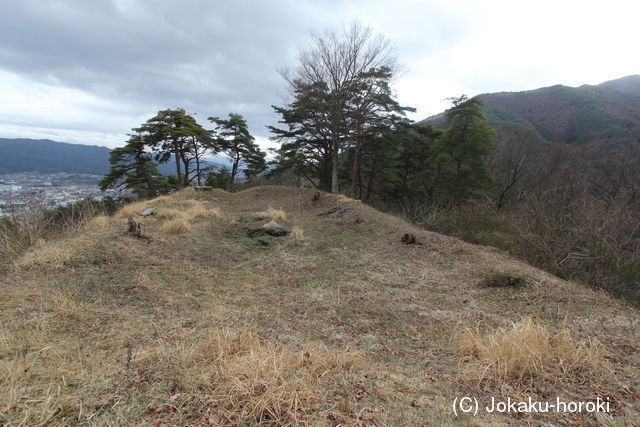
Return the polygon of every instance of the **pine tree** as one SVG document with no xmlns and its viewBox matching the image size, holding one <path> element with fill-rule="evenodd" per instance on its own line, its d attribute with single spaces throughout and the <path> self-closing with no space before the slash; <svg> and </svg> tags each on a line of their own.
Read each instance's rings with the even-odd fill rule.
<svg viewBox="0 0 640 427">
<path fill-rule="evenodd" d="M 487 123 L 481 108 L 483 103 L 480 97 L 468 98 L 464 95 L 458 98 L 452 98 L 453 107 L 446 111 L 446 117 L 449 128 L 435 145 L 432 156 L 438 171 L 438 183 L 439 191 L 449 199 L 455 201 L 459 201 L 469 197 L 481 195 L 486 191 L 492 180 L 490 170 L 486 163 L 485 158 L 493 149 L 493 144 L 491 140 L 494 131 Z"/>
<path fill-rule="evenodd" d="M 179 188 L 186 186 L 197 175 L 191 176 L 190 165 L 195 158 L 197 165 L 196 173 L 199 175 L 199 161 L 207 148 L 212 146 L 211 138 L 208 132 L 198 124 L 192 116 L 186 113 L 184 109 L 167 110 L 160 111 L 143 125 L 134 130 L 143 134 L 147 144 L 157 152 L 156 159 L 161 163 L 168 162 L 173 155 L 176 167 L 176 174 Z"/>
<path fill-rule="evenodd" d="M 232 162 L 228 187 L 229 191 L 233 190 L 235 179 L 242 166 L 244 166 L 244 173 L 246 177 L 253 177 L 266 170 L 266 153 L 260 150 L 259 146 L 255 143 L 255 139 L 249 132 L 247 123 L 240 114 L 230 113 L 227 119 L 221 119 L 217 117 L 209 117 L 208 120 L 216 124 L 215 135 L 213 139 L 219 151 L 223 152 L 231 158 Z"/>
<path fill-rule="evenodd" d="M 140 134 L 131 135 L 125 146 L 117 148 L 111 151 L 109 161 L 111 165 L 108 174 L 101 180 L 100 185 L 101 190 L 103 191 L 109 188 L 125 188 L 131 190 L 142 197 L 154 197 L 166 189 L 166 181 L 158 171 L 151 154 L 146 151 L 145 143 L 143 138 Z"/>
</svg>

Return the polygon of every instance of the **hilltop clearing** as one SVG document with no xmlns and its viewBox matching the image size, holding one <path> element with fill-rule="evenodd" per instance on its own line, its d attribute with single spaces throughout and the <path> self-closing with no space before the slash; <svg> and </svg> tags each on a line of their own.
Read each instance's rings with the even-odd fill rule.
<svg viewBox="0 0 640 427">
<path fill-rule="evenodd" d="M 491 248 L 476 246 L 424 230 L 350 199 L 324 193 L 314 202 L 314 190 L 282 187 L 256 187 L 239 193 L 185 191 L 128 206 L 113 217 L 96 217 L 77 235 L 39 245 L 20 258 L 0 286 L 0 424 L 77 424 L 186 424 L 197 425 L 277 423 L 412 425 L 499 422 L 631 422 L 640 414 L 638 391 L 640 376 L 640 318 L 637 311 L 600 292 L 558 279 Z M 455 397 L 474 396 L 488 404 L 490 398 L 532 398 L 537 401 L 610 399 L 613 414 L 546 414 L 455 416 L 451 408 Z M 126 234 L 128 214 L 141 221 L 144 238 L 138 240 Z M 146 207 L 157 208 L 157 215 L 144 218 L 136 215 Z M 415 235 L 416 244 L 402 243 L 404 233 Z M 254 232 L 261 228 L 285 233 Z"/>
</svg>

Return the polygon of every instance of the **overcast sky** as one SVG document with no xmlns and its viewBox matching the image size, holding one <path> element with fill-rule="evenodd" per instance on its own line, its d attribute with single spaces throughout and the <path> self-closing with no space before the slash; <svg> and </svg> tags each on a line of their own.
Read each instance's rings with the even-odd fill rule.
<svg viewBox="0 0 640 427">
<path fill-rule="evenodd" d="M 446 98 L 466 94 L 534 89 L 555 84 L 578 85 L 591 84 L 639 73 L 640 2 L 630 0 L 584 1 L 457 1 L 401 1 L 191 0 L 162 1 L 145 0 L 0 0 L 0 137 L 50 138 L 59 141 L 116 147 L 123 144 L 130 129 L 143 123 L 161 109 L 183 107 L 206 126 L 206 118 L 236 112 L 244 115 L 258 141 L 266 147 L 269 134 L 264 125 L 278 121 L 269 105 L 282 103 L 287 88 L 277 69 L 295 66 L 297 53 L 310 45 L 310 34 L 359 19 L 390 40 L 405 71 L 394 86 L 401 104 L 418 108 L 413 119 L 422 119 L 448 108 Z"/>
</svg>

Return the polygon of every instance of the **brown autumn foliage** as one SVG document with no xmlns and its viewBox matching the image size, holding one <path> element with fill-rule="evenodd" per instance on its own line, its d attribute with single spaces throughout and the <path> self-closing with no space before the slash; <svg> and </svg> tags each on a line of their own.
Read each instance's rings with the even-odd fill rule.
<svg viewBox="0 0 640 427">
<path fill-rule="evenodd" d="M 551 149 L 515 153 L 513 146 L 510 153 L 494 160 L 493 166 L 498 172 L 493 197 L 456 206 L 421 211 L 423 224 L 433 230 L 460 237 L 470 242 L 498 247 L 531 263 L 561 277 L 580 281 L 594 287 L 603 289 L 636 302 L 640 302 L 640 182 L 640 147 L 622 147 L 613 152 L 605 147 L 581 147 L 561 145 Z M 518 167 L 515 180 L 513 174 Z"/>
</svg>

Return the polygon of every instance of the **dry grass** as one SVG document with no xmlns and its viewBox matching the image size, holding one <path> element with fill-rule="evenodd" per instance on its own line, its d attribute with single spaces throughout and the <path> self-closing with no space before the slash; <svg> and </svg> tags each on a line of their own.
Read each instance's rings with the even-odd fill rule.
<svg viewBox="0 0 640 427">
<path fill-rule="evenodd" d="M 191 233 L 192 229 L 190 224 L 182 218 L 179 218 L 166 222 L 162 225 L 161 230 L 165 234 L 180 234 Z"/>
<path fill-rule="evenodd" d="M 27 269 L 40 266 L 40 267 L 45 266 L 52 268 L 61 268 L 71 259 L 72 253 L 68 244 L 64 241 L 57 242 L 53 242 L 41 246 L 37 246 L 28 251 L 16 262 L 16 266 L 21 269 Z"/>
<path fill-rule="evenodd" d="M 102 215 L 93 218 L 87 222 L 87 228 L 94 230 L 99 230 L 103 229 L 109 225 L 109 217 Z"/>
<path fill-rule="evenodd" d="M 572 338 L 568 329 L 563 328 L 557 333 L 552 333 L 544 323 L 527 316 L 505 328 L 499 328 L 495 333 L 483 335 L 476 329 L 465 329 L 457 351 L 466 363 L 465 375 L 479 381 L 490 380 L 500 383 L 507 383 L 517 386 L 533 386 L 537 380 L 547 380 L 554 381 L 571 376 L 590 381 L 601 378 L 603 373 L 608 372 L 610 367 L 606 359 L 604 346 L 595 338 L 586 343 L 578 342 Z"/>
<path fill-rule="evenodd" d="M 283 227 L 274 220 L 271 220 L 262 226 L 262 228 L 266 230 L 271 230 L 280 229 Z"/>
<path fill-rule="evenodd" d="M 151 287 L 151 281 L 149 276 L 147 272 L 146 271 L 142 271 L 138 273 L 138 275 L 137 279 L 134 283 L 135 286 L 145 289 L 150 289 Z"/>
<path fill-rule="evenodd" d="M 178 209 L 179 210 L 185 210 L 194 207 L 201 206 L 203 203 L 203 201 L 196 200 L 192 199 L 172 199 L 170 203 L 171 206 Z"/>
<path fill-rule="evenodd" d="M 304 239 L 304 232 L 302 228 L 296 225 L 294 225 L 291 230 L 291 237 L 296 240 L 300 240 Z"/>
<path fill-rule="evenodd" d="M 48 297 L 47 307 L 59 320 L 80 320 L 85 312 L 85 308 L 83 304 L 78 301 L 78 296 L 68 292 L 57 291 Z"/>
<path fill-rule="evenodd" d="M 134 202 L 123 206 L 114 216 L 117 218 L 126 218 L 129 216 L 137 216 L 145 209 L 149 207 L 154 207 L 158 208 L 160 204 L 167 207 L 171 206 L 183 208 L 186 203 L 188 207 L 200 202 L 189 199 L 183 199 L 175 194 L 171 196 L 163 195 L 153 199 Z"/>
<path fill-rule="evenodd" d="M 222 214 L 220 208 L 212 208 L 210 209 L 203 206 L 194 206 L 187 210 L 187 214 L 192 218 L 221 218 Z"/>
<path fill-rule="evenodd" d="M 161 219 L 170 220 L 180 219 L 186 222 L 190 217 L 188 213 L 180 210 L 168 208 L 159 208 L 156 216 Z"/>
<path fill-rule="evenodd" d="M 286 220 L 287 216 L 284 210 L 272 208 L 271 206 L 264 211 L 261 211 L 254 214 L 257 216 L 263 218 L 270 218 L 273 220 Z"/>
<path fill-rule="evenodd" d="M 336 196 L 336 201 L 340 203 L 360 203 L 360 201 L 356 199 L 343 195 L 342 196 L 341 194 Z"/>
<path fill-rule="evenodd" d="M 154 198 L 150 202 L 156 203 L 160 203 L 171 200 L 171 197 L 166 195 L 165 195 Z"/>
<path fill-rule="evenodd" d="M 495 288 L 499 288 L 518 287 L 526 285 L 526 280 L 522 277 L 516 273 L 508 272 L 495 271 L 485 275 L 481 281 L 480 285 L 484 287 Z"/>
<path fill-rule="evenodd" d="M 262 341 L 252 332 L 246 330 L 239 332 L 224 329 L 211 331 L 205 337 L 194 337 L 175 347 L 159 349 L 137 363 L 142 369 L 151 366 L 167 366 L 162 375 L 173 377 L 179 388 L 206 395 L 204 403 L 208 407 L 216 424 L 244 425 L 263 424 L 288 425 L 302 423 L 318 416 L 317 409 L 323 403 L 330 402 L 333 398 L 322 384 L 336 381 L 336 377 L 358 368 L 363 359 L 360 353 L 332 351 L 321 345 L 309 346 L 296 351 L 274 344 Z"/>
<path fill-rule="evenodd" d="M 470 391 L 470 378 L 483 380 L 481 395 L 513 392 L 538 396 L 566 395 L 580 401 L 592 399 L 595 394 L 613 396 L 621 409 L 611 415 L 611 425 L 634 425 L 639 412 L 637 400 L 640 330 L 638 311 L 613 299 L 535 270 L 500 253 L 415 228 L 400 220 L 359 204 L 358 209 L 369 227 L 318 215 L 319 207 L 308 202 L 316 190 L 277 187 L 224 196 L 224 220 L 192 221 L 193 234 L 173 237 L 160 234 L 163 221 L 153 217 L 140 219 L 150 240 L 127 237 L 125 220 L 110 221 L 108 233 L 87 228 L 73 238 L 51 239 L 19 261 L 32 268 L 11 270 L 0 281 L 0 425 L 259 425 L 419 425 L 465 425 L 476 420 L 454 417 L 450 408 L 454 398 Z M 296 241 L 263 247 L 251 244 L 242 232 L 249 214 L 264 209 L 267 202 L 295 215 L 295 224 L 304 228 L 304 244 Z M 530 324 L 528 335 L 511 325 L 489 335 L 467 330 L 460 348 L 464 363 L 453 353 L 451 337 L 460 333 L 458 323 L 503 322 L 527 314 L 547 321 Z M 575 419 L 557 413 L 528 418 L 494 414 L 478 420 L 481 424 L 590 424 L 594 417 L 577 413 Z M 516 289 L 478 287 L 488 266 L 527 278 L 527 285 Z M 565 321 L 605 343 L 616 374 L 610 376 L 596 340 L 584 344 L 558 328 Z M 398 237 L 409 230 L 425 243 L 425 247 L 401 245 Z M 181 203 L 172 196 L 153 207 L 179 209 Z M 220 206 L 203 192 L 203 207 Z M 517 351 L 534 354 L 533 362 Z M 334 199 L 327 194 L 327 206 L 334 206 Z"/>
<path fill-rule="evenodd" d="M 118 218 L 126 218 L 129 216 L 136 216 L 140 214 L 145 208 L 149 207 L 149 204 L 153 202 L 153 200 L 149 201 L 144 201 L 136 202 L 125 205 L 119 210 L 116 212 L 115 217 Z"/>
</svg>

